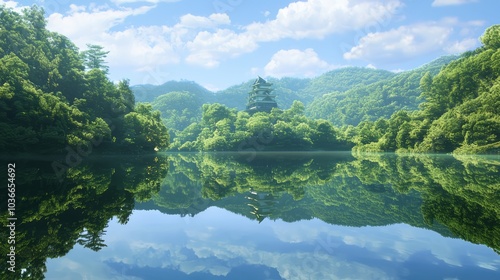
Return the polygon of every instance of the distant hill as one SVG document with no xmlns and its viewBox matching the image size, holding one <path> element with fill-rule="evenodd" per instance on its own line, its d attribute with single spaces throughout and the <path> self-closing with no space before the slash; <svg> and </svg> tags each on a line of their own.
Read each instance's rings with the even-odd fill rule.
<svg viewBox="0 0 500 280">
<path fill-rule="evenodd" d="M 427 72 L 436 75 L 442 67 L 457 57 L 450 56 L 441 58 L 417 69 L 396 74 L 390 71 L 356 67 L 347 67 L 333 70 L 311 79 L 304 79 L 288 77 L 280 78 L 267 77 L 267 81 L 273 84 L 273 89 L 279 108 L 287 110 L 296 99 L 306 105 L 306 112 L 310 117 L 326 119 L 337 125 L 356 124 L 363 120 L 374 120 L 380 117 L 389 117 L 396 111 L 402 109 L 416 110 L 421 101 L 417 99 L 420 95 L 419 83 L 422 76 Z M 255 78 L 242 83 L 214 93 L 193 81 L 170 81 L 158 86 L 150 85 L 138 85 L 131 87 L 137 102 L 151 102 L 154 109 L 160 110 L 165 124 L 172 130 L 183 130 L 190 122 L 201 118 L 201 105 L 205 103 L 219 103 L 238 110 L 245 110 L 248 94 L 251 89 Z"/>
<path fill-rule="evenodd" d="M 357 86 L 371 84 L 395 76 L 395 74 L 389 71 L 355 67 L 347 67 L 330 71 L 312 79 L 286 77 L 278 79 L 271 77 L 266 80 L 273 83 L 274 92 L 279 107 L 283 109 L 289 108 L 295 99 L 307 104 L 312 102 L 314 98 L 333 91 L 345 91 Z M 169 81 L 161 85 L 137 85 L 131 87 L 137 102 L 152 102 L 159 96 L 171 92 L 188 92 L 202 98 L 205 103 L 212 103 L 217 102 L 232 108 L 236 108 L 239 110 L 244 110 L 247 102 L 247 94 L 251 89 L 255 78 L 242 83 L 214 93 L 193 81 Z"/>
<path fill-rule="evenodd" d="M 423 100 L 419 99 L 421 92 L 419 87 L 421 78 L 428 72 L 434 77 L 446 65 L 459 57 L 456 56 L 445 56 L 422 66 L 416 69 L 386 76 L 387 78 L 376 81 L 375 77 L 363 85 L 360 81 L 357 86 L 353 86 L 349 89 L 345 90 L 330 91 L 329 93 L 317 97 L 306 109 L 306 114 L 314 118 L 320 118 L 328 120 L 338 126 L 347 125 L 357 125 L 360 121 L 369 120 L 373 121 L 381 117 L 388 118 L 395 112 L 402 109 L 409 110 L 416 110 Z M 346 76 L 345 79 L 351 78 L 358 80 L 363 73 L 366 78 L 371 78 L 367 73 L 352 72 L 351 75 Z M 327 88 L 318 86 L 314 88 Z"/>
<path fill-rule="evenodd" d="M 303 90 L 309 85 L 311 79 L 303 79 L 286 77 L 281 79 L 273 78 L 268 78 L 267 81 L 273 84 L 273 92 L 276 96 L 276 100 L 279 108 L 285 109 L 290 107 L 294 100 L 304 101 L 300 93 Z M 232 86 L 224 90 L 219 91 L 214 94 L 217 96 L 217 102 L 233 108 L 237 108 L 239 110 L 244 110 L 247 102 L 248 92 L 251 91 L 255 78 L 241 84 Z"/>
<path fill-rule="evenodd" d="M 309 101 L 324 94 L 336 91 L 344 92 L 355 87 L 369 85 L 395 76 L 396 74 L 390 71 L 367 68 L 353 67 L 347 67 L 330 71 L 312 79 L 308 86 L 300 94 Z"/>
<path fill-rule="evenodd" d="M 158 96 L 171 92 L 188 92 L 193 94 L 198 95 L 207 101 L 212 100 L 213 96 L 213 92 L 212 92 L 200 85 L 193 81 L 188 81 L 182 80 L 180 81 L 169 81 L 161 85 L 156 85 L 158 86 L 148 84 L 144 85 L 136 85 L 131 87 L 132 90 L 135 96 L 136 102 L 151 102 L 155 100 Z"/>
</svg>

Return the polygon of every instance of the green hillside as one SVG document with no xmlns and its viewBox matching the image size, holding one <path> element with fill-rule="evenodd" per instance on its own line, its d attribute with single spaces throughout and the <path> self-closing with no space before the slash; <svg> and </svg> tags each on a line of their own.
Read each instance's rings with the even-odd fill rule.
<svg viewBox="0 0 500 280">
<path fill-rule="evenodd" d="M 433 77 L 430 73 L 425 74 L 420 81 L 421 96 L 424 101 L 416 112 L 399 111 L 391 116 L 388 121 L 367 122 L 350 133 L 354 137 L 358 136 L 365 139 L 358 141 L 358 149 L 377 151 L 402 151 L 452 153 L 500 153 L 500 40 L 498 36 L 500 29 L 500 25 L 495 25 L 487 29 L 481 39 L 483 46 L 473 51 L 464 53 L 460 58 L 451 62 Z M 369 137 L 363 137 L 363 135 L 372 135 Z"/>
<path fill-rule="evenodd" d="M 457 57 L 453 56 L 446 56 L 438 59 L 430 63 L 416 69 L 396 74 L 388 75 L 387 79 L 380 80 L 374 79 L 374 83 L 358 83 L 357 86 L 342 90 L 330 91 L 326 94 L 319 96 L 307 107 L 306 114 L 314 118 L 320 118 L 328 120 L 337 126 L 348 125 L 357 125 L 362 121 L 374 121 L 380 118 L 388 118 L 395 112 L 399 110 L 416 110 L 423 100 L 419 98 L 421 94 L 420 86 L 420 80 L 428 71 L 432 77 L 437 74 L 441 68 Z M 356 78 L 356 73 L 352 73 L 351 79 Z"/>
<path fill-rule="evenodd" d="M 152 102 L 158 97 L 164 94 L 171 92 L 188 92 L 197 95 L 205 102 L 209 102 L 213 100 L 213 93 L 195 82 L 182 80 L 183 81 L 168 81 L 161 85 L 135 85 L 130 88 L 134 93 L 137 102 Z"/>
</svg>

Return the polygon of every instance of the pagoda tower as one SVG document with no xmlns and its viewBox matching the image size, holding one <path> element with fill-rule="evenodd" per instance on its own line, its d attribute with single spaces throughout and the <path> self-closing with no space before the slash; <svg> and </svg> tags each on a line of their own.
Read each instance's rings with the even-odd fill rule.
<svg viewBox="0 0 500 280">
<path fill-rule="evenodd" d="M 257 192 L 252 190 L 246 197 L 249 201 L 248 205 L 250 208 L 250 213 L 254 215 L 260 224 L 266 217 L 268 218 L 273 212 L 275 208 L 275 198 L 272 194 L 265 192 Z"/>
<path fill-rule="evenodd" d="M 249 94 L 247 106 L 246 111 L 252 114 L 256 112 L 270 112 L 273 108 L 277 108 L 277 103 L 275 100 L 275 95 L 271 95 L 272 87 L 271 89 L 272 83 L 269 83 L 259 76 L 256 80 L 253 85 L 252 91 L 247 94 Z"/>
</svg>

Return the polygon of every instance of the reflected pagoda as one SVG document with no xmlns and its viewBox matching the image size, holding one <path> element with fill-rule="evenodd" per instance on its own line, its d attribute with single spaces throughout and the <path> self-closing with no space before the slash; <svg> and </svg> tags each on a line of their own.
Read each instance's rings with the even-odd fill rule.
<svg viewBox="0 0 500 280">
<path fill-rule="evenodd" d="M 250 208 L 250 213 L 254 215 L 260 224 L 266 217 L 268 217 L 273 213 L 275 206 L 275 198 L 272 194 L 265 192 L 261 192 L 257 193 L 257 192 L 252 190 L 246 197 L 250 202 L 247 204 Z"/>
<path fill-rule="evenodd" d="M 277 108 L 277 103 L 275 100 L 275 95 L 271 95 L 272 87 L 271 89 L 272 83 L 269 83 L 259 76 L 254 83 L 252 90 L 249 94 L 247 106 L 245 110 L 251 114 L 258 112 L 270 112 L 273 108 Z"/>
</svg>

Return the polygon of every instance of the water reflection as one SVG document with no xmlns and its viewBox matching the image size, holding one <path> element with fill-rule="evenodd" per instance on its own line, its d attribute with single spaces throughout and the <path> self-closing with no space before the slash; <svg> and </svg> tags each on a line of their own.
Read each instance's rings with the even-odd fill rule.
<svg viewBox="0 0 500 280">
<path fill-rule="evenodd" d="M 105 229 L 110 219 L 114 217 L 119 223 L 124 224 L 128 221 L 136 201 L 149 200 L 153 194 L 159 191 L 161 179 L 166 176 L 168 169 L 167 159 L 163 157 L 95 157 L 87 159 L 80 164 L 67 170 L 61 178 L 56 176 L 49 160 L 21 159 L 16 160 L 16 241 L 15 245 L 16 257 L 16 273 L 9 272 L 2 261 L 1 279 L 43 279 L 46 270 L 45 263 L 47 258 L 56 258 L 66 255 L 76 244 L 97 252 L 107 245 L 104 241 Z M 7 221 L 7 212 L 2 209 L 1 216 L 2 221 Z M 6 201 L 7 190 L 1 191 L 1 200 Z M 2 242 L 2 253 L 7 251 L 7 242 Z M 7 240 L 4 230 L 2 231 L 2 240 Z"/>
<path fill-rule="evenodd" d="M 367 279 L 420 279 L 424 278 L 497 279 L 500 275 L 500 179 L 500 161 L 499 157 L 403 156 L 375 154 L 326 153 L 310 154 L 262 153 L 250 162 L 236 154 L 179 154 L 150 157 L 101 157 L 87 160 L 80 165 L 68 170 L 61 183 L 47 162 L 19 161 L 18 178 L 19 219 L 16 267 L 24 269 L 23 278 L 72 279 L 333 279 L 342 278 Z M 6 221 L 7 212 L 0 217 Z"/>
</svg>

